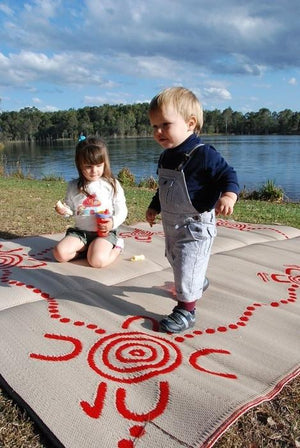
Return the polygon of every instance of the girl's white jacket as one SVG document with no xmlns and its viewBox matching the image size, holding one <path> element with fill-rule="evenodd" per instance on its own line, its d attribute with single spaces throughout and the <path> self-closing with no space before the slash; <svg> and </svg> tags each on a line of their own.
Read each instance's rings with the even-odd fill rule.
<svg viewBox="0 0 300 448">
<path fill-rule="evenodd" d="M 65 199 L 65 203 L 70 207 L 74 214 L 75 222 L 75 226 L 82 230 L 91 231 L 97 231 L 95 213 L 99 213 L 105 210 L 109 210 L 113 220 L 113 229 L 115 229 L 121 225 L 125 220 L 128 213 L 124 191 L 118 180 L 116 180 L 116 192 L 115 194 L 112 186 L 103 178 L 89 183 L 87 187 L 88 196 L 78 190 L 77 184 L 78 180 L 76 179 L 69 182 L 68 185 Z"/>
</svg>

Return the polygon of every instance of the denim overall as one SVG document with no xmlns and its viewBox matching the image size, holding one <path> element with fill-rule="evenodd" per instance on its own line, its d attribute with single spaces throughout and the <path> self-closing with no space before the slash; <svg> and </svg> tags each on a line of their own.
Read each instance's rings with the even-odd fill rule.
<svg viewBox="0 0 300 448">
<path fill-rule="evenodd" d="M 175 283 L 176 295 L 176 300 L 186 302 L 191 302 L 199 299 L 202 295 L 204 281 L 213 241 L 216 234 L 215 215 L 214 209 L 200 213 L 195 209 L 191 202 L 185 180 L 184 169 L 189 162 L 194 151 L 198 147 L 203 145 L 197 145 L 189 154 L 188 160 L 180 164 L 177 170 L 158 168 L 159 182 L 159 195 L 163 227 L 165 235 L 165 254 L 173 270 Z"/>
</svg>

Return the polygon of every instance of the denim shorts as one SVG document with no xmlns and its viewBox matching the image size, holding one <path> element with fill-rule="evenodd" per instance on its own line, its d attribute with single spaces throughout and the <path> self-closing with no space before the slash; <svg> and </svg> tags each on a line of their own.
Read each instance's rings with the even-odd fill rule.
<svg viewBox="0 0 300 448">
<path fill-rule="evenodd" d="M 98 236 L 97 232 L 93 231 L 86 231 L 79 229 L 75 227 L 69 227 L 66 232 L 66 236 L 71 236 L 79 238 L 83 243 L 84 245 L 88 247 L 92 241 L 98 237 Z M 111 230 L 107 236 L 105 237 L 100 237 L 108 241 L 114 246 L 115 246 L 118 238 L 117 234 L 117 230 Z"/>
</svg>

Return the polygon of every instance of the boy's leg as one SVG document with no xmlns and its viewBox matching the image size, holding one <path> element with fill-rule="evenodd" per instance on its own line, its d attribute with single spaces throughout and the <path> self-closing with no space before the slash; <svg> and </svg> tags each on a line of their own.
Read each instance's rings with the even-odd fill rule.
<svg viewBox="0 0 300 448">
<path fill-rule="evenodd" d="M 203 241 L 196 241 L 183 245 L 183 247 L 178 249 L 178 251 L 173 268 L 176 292 L 178 301 L 186 302 L 198 300 L 202 297 L 203 291 L 208 285 L 208 280 L 206 279 L 206 275 L 211 249 L 211 245 L 212 243 L 210 238 Z"/>
<path fill-rule="evenodd" d="M 207 268 L 214 236 L 214 226 L 205 224 L 198 223 L 193 225 L 192 229 L 196 235 L 195 239 L 190 238 L 192 233 L 188 227 L 182 229 L 181 238 L 175 242 L 168 240 L 166 246 L 168 259 L 173 268 L 176 293 L 178 301 L 178 305 L 174 308 L 172 313 L 160 322 L 161 330 L 176 333 L 192 327 L 195 322 L 195 309 L 196 301 L 201 297 L 204 290 L 207 289 L 209 283 L 205 276 Z"/>
<path fill-rule="evenodd" d="M 177 306 L 173 310 L 171 314 L 165 318 L 160 322 L 160 329 L 166 332 L 177 333 L 192 327 L 195 323 L 195 319 L 196 305 L 197 301 L 190 302 L 186 302 L 178 301 Z M 205 276 L 203 287 L 203 292 L 209 287 L 209 281 Z"/>
</svg>

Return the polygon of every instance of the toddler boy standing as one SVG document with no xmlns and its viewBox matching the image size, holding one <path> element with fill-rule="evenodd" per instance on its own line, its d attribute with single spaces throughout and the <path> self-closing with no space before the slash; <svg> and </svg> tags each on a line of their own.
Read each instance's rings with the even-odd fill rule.
<svg viewBox="0 0 300 448">
<path fill-rule="evenodd" d="M 194 326 L 196 302 L 202 296 L 206 273 L 212 245 L 216 232 L 215 214 L 231 215 L 236 201 L 239 189 L 236 172 L 212 146 L 202 143 L 199 136 L 203 123 L 203 111 L 200 103 L 194 93 L 184 87 L 175 87 L 164 90 L 154 97 L 150 104 L 149 116 L 155 139 L 164 150 L 161 155 L 158 164 L 158 189 L 146 212 L 146 219 L 152 227 L 157 216 L 160 212 L 165 236 L 166 256 L 172 267 L 174 275 L 177 304 L 170 315 L 161 320 L 160 327 L 162 331 L 177 333 Z"/>
</svg>

